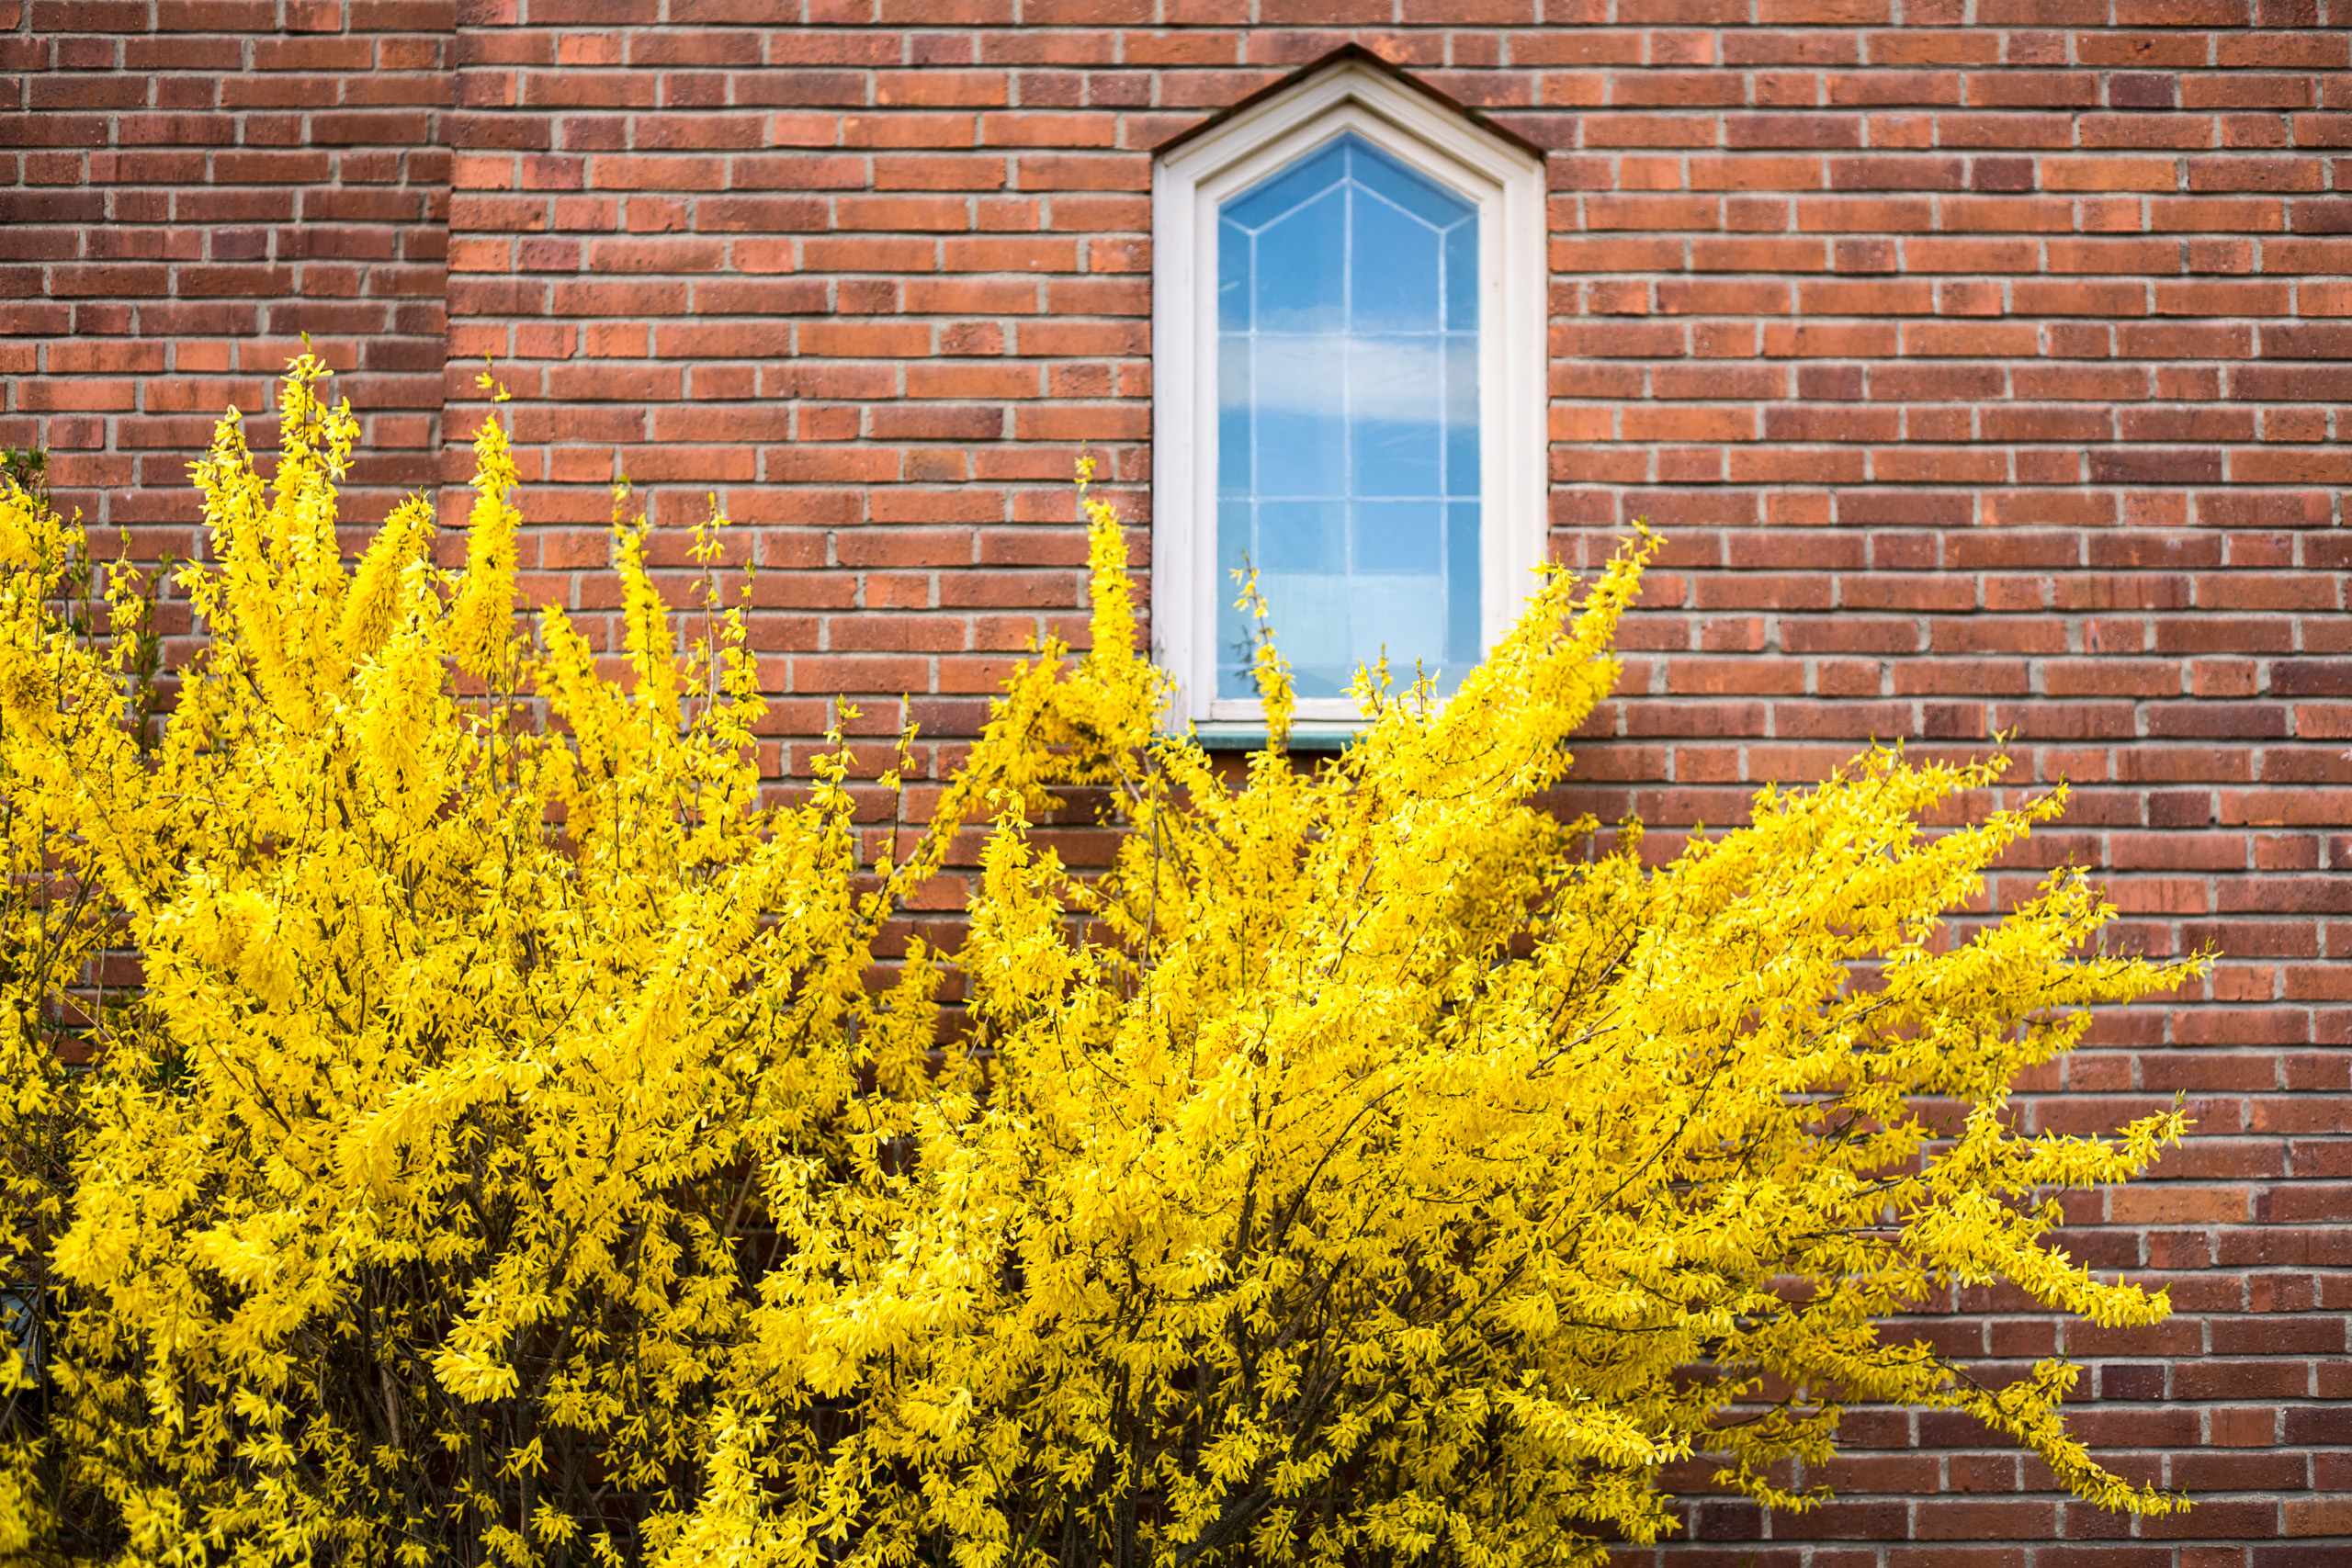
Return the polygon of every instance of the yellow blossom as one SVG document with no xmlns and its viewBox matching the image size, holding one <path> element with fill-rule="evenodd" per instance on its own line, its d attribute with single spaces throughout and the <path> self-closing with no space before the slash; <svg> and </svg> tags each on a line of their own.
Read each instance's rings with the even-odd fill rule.
<svg viewBox="0 0 2352 1568">
<path fill-rule="evenodd" d="M 1562 820 L 1544 807 L 1578 727 L 1619 677 L 1610 643 L 1652 547 L 1638 537 L 1594 581 L 1547 573 L 1519 623 L 1451 700 L 1359 682 L 1374 718 L 1343 756 L 1310 770 L 1285 753 L 1288 676 L 1271 641 L 1258 658 L 1274 739 L 1230 782 L 1189 736 L 1162 733 L 1170 686 L 1142 654 L 1119 517 L 1089 490 L 1091 648 L 1046 643 L 1017 672 L 922 831 L 866 859 L 839 737 L 789 804 L 772 803 L 757 759 L 765 707 L 712 524 L 693 543 L 705 582 L 665 598 L 639 520 L 616 519 L 619 679 L 559 608 L 516 631 L 517 468 L 495 413 L 481 426 L 466 567 L 432 566 L 430 508 L 405 502 L 347 569 L 334 530 L 356 425 L 306 355 L 284 383 L 278 468 L 266 482 L 232 414 L 199 469 L 213 558 L 179 577 L 208 633 L 159 735 L 137 722 L 134 580 L 96 587 L 79 531 L 14 490 L 0 500 L 0 841 L 10 858 L 0 1030 L 0 1258 L 49 1284 L 0 1360 L 0 1385 L 48 1382 L 48 1426 L 0 1426 L 0 1552 L 136 1565 L 347 1562 L 849 1568 L 1440 1562 L 1501 1568 L 1585 1562 L 1674 1528 L 1664 1467 L 1712 1455 L 1726 1483 L 1793 1509 L 1775 1466 L 1828 1458 L 1847 1401 L 1962 1411 L 2014 1438 L 2086 1499 L 2146 1512 L 2177 1503 L 2104 1471 L 2064 1427 L 2064 1362 L 1995 1386 L 1899 1326 L 1951 1286 L 1997 1281 L 2103 1325 L 2159 1319 L 2166 1303 L 2053 1250 L 2052 1192 L 2134 1178 L 2185 1130 L 2177 1111 L 2096 1138 L 2020 1134 L 2007 1102 L 2018 1074 L 2073 1047 L 2095 1006 L 2151 994 L 2196 972 L 2100 950 L 2111 909 L 2071 870 L 2001 918 L 1951 923 L 2063 790 L 1928 831 L 1930 814 L 1999 801 L 1999 771 L 1870 753 L 1815 790 L 1761 793 L 1748 823 L 1649 865 L 1635 826 Z M 908 911 L 968 870 L 967 935 L 951 953 L 906 936 Z M 88 968 L 110 946 L 136 955 L 139 985 L 97 1001 Z M 1115 849 L 1092 865 L 1062 835 L 1098 807 Z"/>
</svg>

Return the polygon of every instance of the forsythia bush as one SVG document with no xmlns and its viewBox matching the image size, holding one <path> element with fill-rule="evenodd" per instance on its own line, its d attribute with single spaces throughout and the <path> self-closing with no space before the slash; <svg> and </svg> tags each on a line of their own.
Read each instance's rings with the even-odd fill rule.
<svg viewBox="0 0 2352 1568">
<path fill-rule="evenodd" d="M 305 358 L 286 380 L 275 482 L 258 474 L 232 412 L 199 469 L 214 564 L 181 572 L 209 639 L 156 725 L 135 713 L 134 650 L 71 615 L 81 536 L 17 491 L 0 502 L 0 767 L 8 837 L 0 1257 L 14 1292 L 0 1553 L 139 1564 L 1114 1564 L 1569 1563 L 1673 1529 L 1661 1468 L 1713 1454 L 1722 1483 L 1794 1509 L 1785 1461 L 1826 1458 L 1844 1401 L 1963 1410 L 2034 1450 L 2081 1496 L 2138 1511 L 2175 1506 L 2101 1471 L 2060 1425 L 2063 1362 L 1994 1387 L 1902 1330 L 1901 1313 L 1986 1280 L 2107 1325 L 2160 1318 L 2164 1299 L 2093 1277 L 2045 1245 L 2052 1191 L 2126 1179 L 2183 1130 L 2162 1114 L 2100 1139 L 2017 1134 L 2004 1108 L 2015 1075 L 2069 1049 L 2093 1006 L 2177 983 L 2182 972 L 2089 950 L 2109 911 L 2077 874 L 1962 942 L 1942 925 L 2059 795 L 1932 835 L 1921 816 L 1996 776 L 1879 754 L 1652 869 L 1539 808 L 1577 726 L 1616 679 L 1610 637 L 1638 583 L 1638 547 L 1588 589 L 1555 575 L 1487 663 L 1444 705 L 1365 689 L 1379 716 L 1344 758 L 1308 773 L 1285 759 L 1283 665 L 1261 651 L 1275 739 L 1233 787 L 1193 744 L 1157 734 L 1165 680 L 1140 658 L 1117 520 L 1092 502 L 1093 650 L 1025 665 L 926 829 L 865 857 L 842 752 L 791 805 L 764 795 L 752 745 L 763 714 L 741 615 L 710 583 L 679 625 L 648 572 L 642 526 L 617 528 L 625 670 L 556 608 L 516 635 L 514 470 L 496 421 L 484 423 L 465 569 L 436 569 L 427 505 L 401 506 L 348 571 L 337 552 L 336 491 L 356 430 Z M 959 950 L 876 951 L 967 826 L 985 848 Z M 1116 863 L 1080 874 L 1033 830 L 1078 785 L 1114 804 Z M 139 986 L 92 997 L 89 966 L 108 948 L 136 954 Z M 141 591 L 116 579 L 118 626 Z"/>
</svg>

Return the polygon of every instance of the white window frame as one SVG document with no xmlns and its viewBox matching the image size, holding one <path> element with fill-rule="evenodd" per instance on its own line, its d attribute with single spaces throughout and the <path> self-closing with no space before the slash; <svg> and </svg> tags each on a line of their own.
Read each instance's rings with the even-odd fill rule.
<svg viewBox="0 0 2352 1568">
<path fill-rule="evenodd" d="M 1481 651 L 1507 631 L 1535 586 L 1530 573 L 1544 559 L 1547 518 L 1548 313 L 1544 171 L 1537 156 L 1365 62 L 1342 61 L 1183 142 L 1156 161 L 1154 177 L 1154 375 L 1152 619 L 1156 655 L 1180 688 L 1175 723 L 1262 725 L 1262 704 L 1216 696 L 1216 631 L 1218 607 L 1237 591 L 1218 579 L 1215 535 L 1217 495 L 1217 211 L 1222 201 L 1343 132 L 1351 130 L 1476 205 L 1479 216 Z M 1363 717 L 1351 698 L 1301 699 L 1298 718 L 1345 722 Z"/>
</svg>

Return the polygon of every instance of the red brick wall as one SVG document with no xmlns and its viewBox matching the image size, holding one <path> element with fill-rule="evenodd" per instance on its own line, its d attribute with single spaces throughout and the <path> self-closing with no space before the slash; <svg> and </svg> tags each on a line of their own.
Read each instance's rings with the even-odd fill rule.
<svg viewBox="0 0 2352 1568">
<path fill-rule="evenodd" d="M 427 276 L 438 164 L 411 119 L 352 152 L 322 105 L 398 83 L 421 118 L 449 84 L 448 438 L 471 431 L 481 355 L 498 356 L 533 488 L 535 590 L 590 608 L 610 601 L 601 529 L 620 468 L 674 522 L 718 496 L 761 564 L 759 637 L 790 734 L 810 736 L 842 691 L 888 730 L 902 691 L 934 734 L 966 729 L 1012 651 L 1080 611 L 1069 470 L 1091 445 L 1139 525 L 1148 521 L 1148 151 L 1202 117 L 1353 39 L 1551 150 L 1555 550 L 1588 562 L 1636 514 L 1668 526 L 1671 555 L 1634 626 L 1627 688 L 1580 757 L 1581 805 L 1673 828 L 1734 819 L 1758 782 L 1811 777 L 1873 736 L 1982 750 L 2006 732 L 2022 781 L 2073 781 L 2075 810 L 2034 852 L 2103 866 L 2133 943 L 2223 953 L 2208 994 L 2120 1018 L 2025 1100 L 2040 1126 L 2100 1126 L 2186 1094 L 2200 1131 L 2154 1184 L 2077 1201 L 2076 1255 L 2170 1284 L 2180 1316 L 2161 1331 L 2105 1335 L 1983 1298 L 1935 1332 L 1997 1365 L 2061 1348 L 2086 1359 L 2080 1427 L 2121 1468 L 2205 1496 L 2187 1520 L 2132 1525 L 2059 1499 L 2005 1446 L 1929 1418 L 1856 1417 L 1839 1504 L 1794 1520 L 1709 1503 L 1673 1557 L 1831 1568 L 2310 1568 L 2352 1562 L 2352 670 L 2343 503 L 2352 374 L 2352 0 L 469 0 L 431 67 L 301 66 L 266 112 L 229 100 L 266 87 L 264 28 L 231 6 L 153 6 L 254 51 L 254 70 L 147 61 L 149 4 L 11 6 L 31 116 L 11 121 L 18 183 L 4 246 L 12 440 L 38 434 L 114 515 L 187 513 L 168 488 L 206 411 L 280 353 L 302 281 L 330 276 L 356 359 L 441 352 Z M 267 252 L 217 286 L 200 217 L 156 218 L 140 273 L 103 274 L 101 214 L 268 196 Z M 119 153 L 196 93 L 222 147 L 131 187 Z M 375 427 L 413 461 L 439 397 L 390 374 Z M 431 36 L 370 33 L 359 2 L 283 17 L 390 51 Z M 359 189 L 414 203 L 396 217 L 325 217 Z M 228 152 L 267 135 L 314 162 L 238 164 Z M 173 316 L 220 287 L 249 314 Z"/>
<path fill-rule="evenodd" d="M 457 84 L 450 286 L 454 422 L 470 428 L 471 364 L 494 354 L 546 489 L 531 514 L 570 528 L 544 539 L 548 581 L 600 560 L 616 457 L 665 521 L 702 515 L 712 491 L 736 522 L 755 525 L 769 616 L 759 631 L 775 687 L 812 698 L 861 693 L 868 730 L 895 733 L 901 692 L 930 733 L 968 733 L 1013 657 L 1046 625 L 1076 630 L 1082 548 L 1069 481 L 1083 442 L 1102 449 L 1106 477 L 1127 485 L 1147 477 L 1149 145 L 1198 116 L 1132 111 L 1155 93 L 1150 72 L 1098 70 L 1119 46 L 1116 33 L 1056 26 L 975 30 L 718 25 L 773 6 L 673 0 L 664 27 L 651 0 L 606 0 L 565 10 L 539 0 L 468 35 Z M 1271 74 L 1235 71 L 1169 89 L 1221 103 Z M 822 729 L 814 705 L 793 710 L 800 734 Z M 1138 523 L 1148 511 L 1132 489 L 1124 496 Z"/>
<path fill-rule="evenodd" d="M 306 333 L 341 375 L 337 388 L 364 416 L 368 457 L 352 477 L 360 516 L 435 478 L 446 340 L 444 288 L 448 153 L 442 142 L 455 38 L 449 0 L 0 0 L 0 445 L 48 446 L 58 499 L 107 526 L 130 528 L 135 548 L 188 554 L 196 508 L 186 470 L 226 404 L 261 410 L 269 383 Z"/>
</svg>

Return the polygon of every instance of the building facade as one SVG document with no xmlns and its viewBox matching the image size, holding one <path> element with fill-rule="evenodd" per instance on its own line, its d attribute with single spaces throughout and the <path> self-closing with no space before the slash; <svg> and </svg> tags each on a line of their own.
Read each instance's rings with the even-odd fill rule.
<svg viewBox="0 0 2352 1568">
<path fill-rule="evenodd" d="M 2178 1315 L 2162 1329 L 2102 1334 L 1981 1295 L 1927 1329 L 1996 1368 L 2060 1349 L 2084 1359 L 2080 1430 L 2119 1470 L 2196 1493 L 2193 1513 L 2134 1525 L 2067 1501 L 2004 1443 L 1928 1417 L 1857 1413 L 1835 1503 L 1795 1519 L 1701 1498 L 1667 1560 L 1824 1568 L 2333 1568 L 2352 1552 L 2352 0 L 0 0 L 0 444 L 48 448 L 55 494 L 143 556 L 196 547 L 187 465 L 228 402 L 252 410 L 307 333 L 365 420 L 351 514 L 369 520 L 404 491 L 461 479 L 492 359 L 525 468 L 526 590 L 587 613 L 612 604 L 605 525 L 622 475 L 662 524 L 724 511 L 758 574 L 753 626 L 789 773 L 849 695 L 877 744 L 911 716 L 942 767 L 1031 638 L 1084 626 L 1072 466 L 1089 453 L 1160 575 L 1211 558 L 1214 399 L 1184 404 L 1222 350 L 1196 231 L 1171 240 L 1173 189 L 1217 222 L 1291 164 L 1270 132 L 1264 170 L 1185 155 L 1341 70 L 1363 81 L 1364 191 L 1420 167 L 1433 255 L 1472 209 L 1498 259 L 1477 320 L 1480 546 L 1592 566 L 1638 517 L 1665 534 L 1616 700 L 1595 718 L 1563 804 L 1677 832 L 1736 820 L 1760 783 L 1813 779 L 1874 738 L 1942 754 L 2007 750 L 2018 784 L 2070 783 L 2072 810 L 1995 889 L 2008 897 L 2062 859 L 2102 870 L 2133 945 L 2222 955 L 2198 992 L 2115 1016 L 2020 1100 L 2036 1126 L 2101 1127 L 2185 1095 L 2199 1131 L 2149 1184 L 2072 1200 L 2075 1255 L 2170 1287 Z M 1157 583 L 1161 648 L 1214 646 L 1214 606 Z M 1442 355 L 1470 317 L 1418 326 Z M 1481 579 L 1453 626 L 1492 619 Z"/>
</svg>

